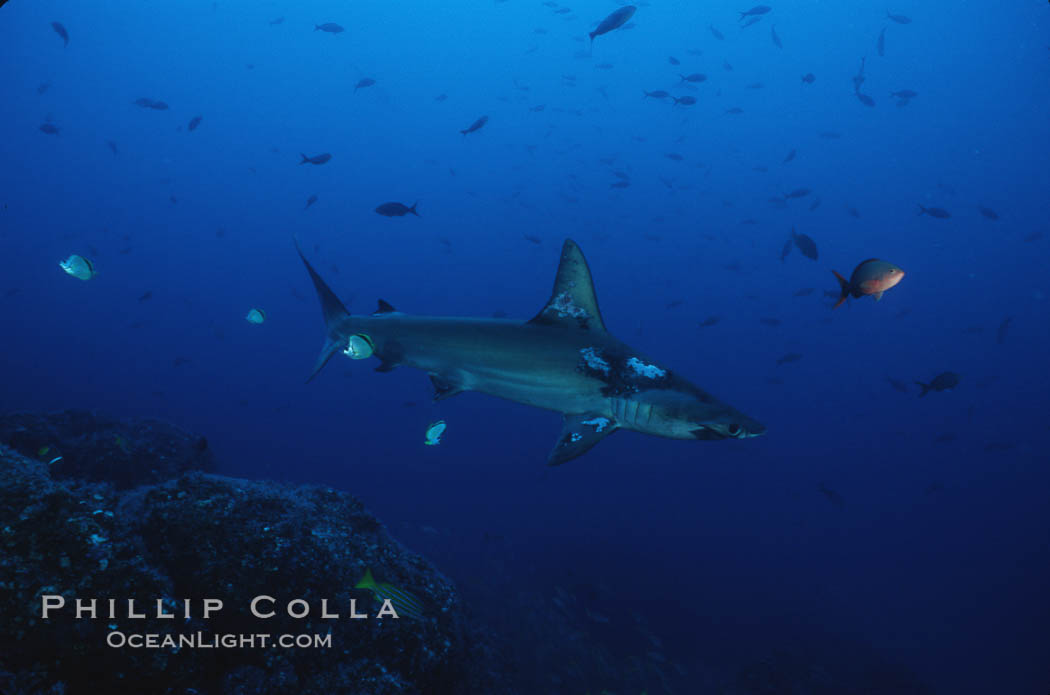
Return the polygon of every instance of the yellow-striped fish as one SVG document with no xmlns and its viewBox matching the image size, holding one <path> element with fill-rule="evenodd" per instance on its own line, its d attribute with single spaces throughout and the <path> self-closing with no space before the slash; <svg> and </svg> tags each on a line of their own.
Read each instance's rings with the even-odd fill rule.
<svg viewBox="0 0 1050 695">
<path fill-rule="evenodd" d="M 355 585 L 354 589 L 364 589 L 372 592 L 376 599 L 389 602 L 396 612 L 398 618 L 408 617 L 418 619 L 423 618 L 422 606 L 419 600 L 412 594 L 387 583 L 377 583 L 374 579 L 370 569 L 367 569 L 361 580 Z"/>
</svg>

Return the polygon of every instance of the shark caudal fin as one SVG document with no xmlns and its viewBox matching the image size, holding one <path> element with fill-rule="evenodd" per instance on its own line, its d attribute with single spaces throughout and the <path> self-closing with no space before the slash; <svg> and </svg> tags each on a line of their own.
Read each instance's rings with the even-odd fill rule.
<svg viewBox="0 0 1050 695">
<path fill-rule="evenodd" d="M 345 339 L 340 330 L 341 324 L 351 316 L 344 305 L 308 261 L 302 251 L 297 239 L 294 239 L 296 249 L 310 276 L 319 298 L 326 326 L 326 339 L 313 370 L 307 381 L 308 382 L 314 378 L 337 351 L 343 347 Z"/>
<path fill-rule="evenodd" d="M 545 306 L 529 323 L 549 325 L 568 325 L 590 331 L 601 332 L 606 331 L 600 312 L 589 267 L 578 245 L 568 238 L 564 243 L 551 297 Z"/>
</svg>

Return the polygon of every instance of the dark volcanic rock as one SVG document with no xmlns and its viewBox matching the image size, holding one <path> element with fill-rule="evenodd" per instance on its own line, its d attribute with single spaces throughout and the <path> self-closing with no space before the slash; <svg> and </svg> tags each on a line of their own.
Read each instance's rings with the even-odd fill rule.
<svg viewBox="0 0 1050 695">
<path fill-rule="evenodd" d="M 66 414 L 68 418 L 47 427 L 22 415 L 22 430 L 4 419 L 4 439 L 32 447 L 45 432 L 65 456 L 76 451 L 73 466 L 60 477 L 56 466 L 0 446 L 0 616 L 0 691 L 6 695 L 37 693 L 127 693 L 270 694 L 501 693 L 485 641 L 472 630 L 457 591 L 445 577 L 389 536 L 382 524 L 350 495 L 330 489 L 247 481 L 191 472 L 158 485 L 146 485 L 124 492 L 112 485 L 67 477 L 81 471 L 92 479 L 112 470 L 127 484 L 126 468 L 96 468 L 89 452 L 111 452 L 103 445 L 112 432 L 137 433 L 133 450 L 160 452 L 179 465 L 194 460 L 180 444 L 194 441 L 157 423 L 122 424 Z M 330 648 L 112 648 L 106 638 L 116 634 L 194 635 L 200 631 L 207 642 L 220 635 L 331 635 Z M 377 618 L 379 604 L 368 591 L 353 589 L 368 567 L 378 580 L 411 592 L 423 607 L 423 618 Z M 74 600 L 98 598 L 98 619 L 75 618 Z M 41 619 L 42 595 L 63 595 L 67 606 Z M 276 599 L 260 606 L 276 616 L 262 620 L 249 612 L 252 598 L 262 595 Z M 306 618 L 290 618 L 285 606 L 294 599 L 304 600 L 311 610 Z M 205 620 L 202 600 L 221 599 L 223 609 Z M 147 618 L 128 619 L 129 597 Z M 158 598 L 175 619 L 157 618 Z M 117 599 L 117 618 L 108 617 L 108 597 Z M 339 619 L 322 619 L 322 600 Z M 357 612 L 369 614 L 368 619 L 350 619 L 355 598 Z M 183 599 L 191 599 L 189 619 L 183 616 Z"/>
<path fill-rule="evenodd" d="M 149 483 L 159 483 L 191 470 L 214 471 L 213 458 L 206 438 L 189 434 L 169 424 L 157 420 L 143 419 L 127 422 L 101 417 L 87 411 L 70 410 L 43 416 L 34 414 L 18 413 L 0 417 L 0 441 L 26 456 L 47 462 L 62 457 L 51 466 L 53 477 L 109 482 L 121 489 Z"/>
</svg>

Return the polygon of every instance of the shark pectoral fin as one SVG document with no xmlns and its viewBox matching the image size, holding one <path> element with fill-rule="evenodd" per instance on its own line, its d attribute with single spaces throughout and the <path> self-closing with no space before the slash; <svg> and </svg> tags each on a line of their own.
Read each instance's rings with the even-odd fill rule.
<svg viewBox="0 0 1050 695">
<path fill-rule="evenodd" d="M 555 446 L 548 458 L 548 465 L 560 465 L 585 453 L 609 434 L 616 430 L 618 426 L 612 419 L 599 415 L 586 413 L 575 415 L 565 414 L 563 429 Z"/>
<path fill-rule="evenodd" d="M 580 248 L 574 241 L 568 239 L 564 242 L 560 262 L 551 296 L 545 307 L 529 322 L 547 325 L 557 325 L 562 324 L 602 333 L 606 331 L 600 312 L 589 268 Z"/>
<path fill-rule="evenodd" d="M 466 388 L 450 379 L 430 372 L 429 376 L 435 390 L 434 398 L 434 402 L 440 401 L 467 390 Z"/>
</svg>

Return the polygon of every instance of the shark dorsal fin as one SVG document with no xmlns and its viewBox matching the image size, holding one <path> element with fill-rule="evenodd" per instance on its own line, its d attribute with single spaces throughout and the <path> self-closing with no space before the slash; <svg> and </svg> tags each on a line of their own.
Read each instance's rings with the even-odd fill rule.
<svg viewBox="0 0 1050 695">
<path fill-rule="evenodd" d="M 551 296 L 547 304 L 530 322 L 549 325 L 569 325 L 598 333 L 606 331 L 600 312 L 589 267 L 579 246 L 568 238 L 564 243 L 559 266 Z"/>
<path fill-rule="evenodd" d="M 397 310 L 389 303 L 382 299 L 378 299 L 378 307 L 374 314 L 376 315 L 380 314 L 393 313 Z"/>
</svg>

